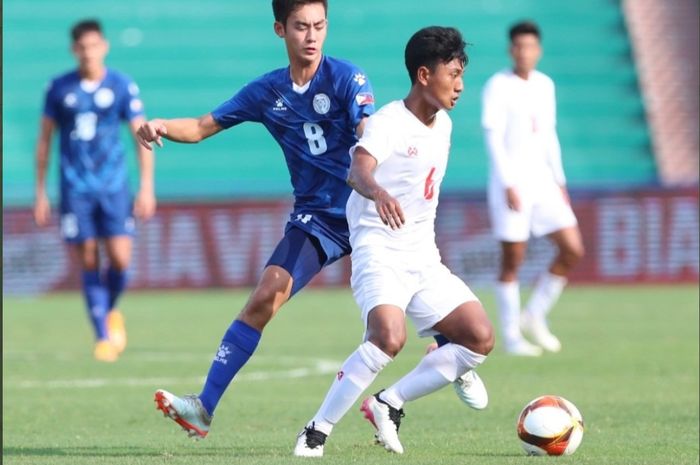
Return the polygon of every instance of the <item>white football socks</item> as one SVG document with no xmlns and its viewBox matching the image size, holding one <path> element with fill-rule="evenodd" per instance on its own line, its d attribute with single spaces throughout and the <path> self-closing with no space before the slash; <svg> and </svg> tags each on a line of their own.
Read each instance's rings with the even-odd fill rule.
<svg viewBox="0 0 700 465">
<path fill-rule="evenodd" d="M 312 420 L 315 429 L 329 435 L 335 425 L 347 412 L 374 380 L 379 372 L 393 359 L 367 340 L 346 359 L 329 390 L 320 408 Z"/>
<path fill-rule="evenodd" d="M 534 318 L 540 320 L 544 320 L 551 309 L 558 299 L 567 283 L 566 277 L 552 274 L 550 272 L 546 272 L 540 276 L 525 308 L 525 310 Z"/>
<path fill-rule="evenodd" d="M 495 291 L 495 295 L 499 312 L 501 329 L 504 339 L 505 344 L 513 343 L 518 341 L 522 338 L 520 330 L 520 290 L 518 281 L 504 282 L 500 281 L 496 284 Z"/>
<path fill-rule="evenodd" d="M 458 344 L 448 343 L 424 356 L 417 367 L 379 395 L 381 399 L 396 409 L 400 409 L 405 402 L 414 400 L 440 389 L 468 371 L 478 366 L 485 360 L 486 356 L 472 351 Z"/>
</svg>

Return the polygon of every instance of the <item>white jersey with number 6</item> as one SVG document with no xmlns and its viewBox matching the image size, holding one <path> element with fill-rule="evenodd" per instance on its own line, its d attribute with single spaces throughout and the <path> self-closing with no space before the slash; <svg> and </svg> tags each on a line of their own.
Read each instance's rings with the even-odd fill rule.
<svg viewBox="0 0 700 465">
<path fill-rule="evenodd" d="M 386 105 L 368 119 L 361 140 L 350 150 L 353 155 L 357 146 L 364 147 L 377 161 L 377 167 L 374 173 L 375 181 L 400 203 L 406 222 L 400 229 L 393 230 L 382 222 L 376 210 L 374 202 L 353 191 L 347 203 L 347 215 L 350 231 L 350 242 L 354 251 L 366 246 L 379 246 L 394 250 L 426 253 L 431 258 L 439 258 L 435 240 L 434 226 L 440 185 L 445 173 L 449 153 L 452 121 L 444 109 L 436 113 L 433 127 L 428 127 L 406 108 L 402 100 L 396 100 Z"/>
</svg>

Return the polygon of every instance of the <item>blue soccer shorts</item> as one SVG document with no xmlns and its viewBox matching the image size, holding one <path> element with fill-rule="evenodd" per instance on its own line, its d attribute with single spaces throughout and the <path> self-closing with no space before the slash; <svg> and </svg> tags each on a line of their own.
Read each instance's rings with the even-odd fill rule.
<svg viewBox="0 0 700 465">
<path fill-rule="evenodd" d="M 108 238 L 118 236 L 134 236 L 135 224 L 132 212 L 132 199 L 128 187 L 113 193 L 82 193 L 67 191 L 62 192 L 60 208 L 61 216 L 61 234 L 65 241 L 71 243 L 82 243 L 89 239 L 102 238 Z"/>
<path fill-rule="evenodd" d="M 294 212 L 286 226 L 284 236 L 275 249 L 266 266 L 275 265 L 283 268 L 292 276 L 293 280 L 291 295 L 293 295 L 305 286 L 326 266 L 349 254 L 351 250 L 349 240 L 348 224 L 344 218 L 325 217 L 321 215 Z"/>
</svg>

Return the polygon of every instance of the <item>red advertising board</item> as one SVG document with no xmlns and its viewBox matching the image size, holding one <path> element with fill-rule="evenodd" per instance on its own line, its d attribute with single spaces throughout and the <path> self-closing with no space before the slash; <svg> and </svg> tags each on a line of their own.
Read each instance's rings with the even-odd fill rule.
<svg viewBox="0 0 700 465">
<path fill-rule="evenodd" d="M 191 288 L 252 286 L 281 236 L 291 208 L 287 201 L 238 201 L 229 203 L 162 205 L 153 219 L 138 226 L 129 281 L 131 288 Z M 691 189 L 667 191 L 641 191 L 630 193 L 599 193 L 574 200 L 573 206 L 579 220 L 586 248 L 586 256 L 569 278 L 572 283 L 653 283 L 697 282 L 699 274 L 698 223 L 698 190 Z M 9 294 L 33 294 L 62 289 L 76 289 L 79 285 L 79 267 L 59 236 L 57 225 L 42 229 L 35 227 L 29 209 L 4 209 L 3 214 L 3 291 Z M 499 256 L 499 246 L 490 234 L 485 199 L 452 195 L 442 199 L 436 224 L 437 238 L 444 262 L 471 285 L 478 286 L 494 282 Z M 546 268 L 555 251 L 545 238 L 531 240 L 526 261 L 521 272 L 521 281 L 527 284 Z M 346 286 L 349 282 L 350 266 L 347 258 L 323 271 L 311 284 L 317 286 Z"/>
</svg>

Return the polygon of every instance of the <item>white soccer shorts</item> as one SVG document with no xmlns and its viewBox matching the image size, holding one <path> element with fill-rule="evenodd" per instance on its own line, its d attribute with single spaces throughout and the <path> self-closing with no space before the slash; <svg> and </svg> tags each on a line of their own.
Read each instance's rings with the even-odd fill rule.
<svg viewBox="0 0 700 465">
<path fill-rule="evenodd" d="M 366 329 L 368 315 L 376 306 L 384 304 L 400 307 L 412 321 L 420 336 L 424 338 L 438 333 L 431 328 L 464 302 L 479 300 L 465 283 L 438 260 L 431 260 L 427 263 L 416 260 L 417 253 L 395 252 L 365 246 L 362 250 L 354 250 L 352 254 L 352 270 L 351 285 L 355 299 L 361 310 L 364 324 Z"/>
<path fill-rule="evenodd" d="M 563 229 L 577 225 L 577 220 L 571 207 L 564 199 L 558 186 L 554 184 L 552 186 L 541 190 L 536 196 L 520 193 L 521 207 L 520 211 L 514 211 L 507 207 L 504 189 L 489 189 L 489 215 L 494 236 L 500 241 L 509 242 L 526 242 L 531 234 L 537 237 L 544 236 Z"/>
</svg>

